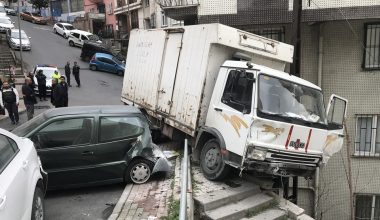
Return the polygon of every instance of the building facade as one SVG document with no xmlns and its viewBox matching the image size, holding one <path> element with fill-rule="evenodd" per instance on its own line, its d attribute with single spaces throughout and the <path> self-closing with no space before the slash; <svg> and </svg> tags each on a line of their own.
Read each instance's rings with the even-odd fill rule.
<svg viewBox="0 0 380 220">
<path fill-rule="evenodd" d="M 380 96 L 380 0 L 344 1 L 318 0 L 303 0 L 303 6 L 301 32 L 301 77 L 322 87 L 326 101 L 332 93 L 348 98 L 347 127 L 346 140 L 343 149 L 332 157 L 326 166 L 321 167 L 319 177 L 312 180 L 299 180 L 298 204 L 302 207 L 311 215 L 315 215 L 317 219 L 330 220 L 346 220 L 353 219 L 374 220 L 380 218 L 380 137 Z M 179 20 L 184 20 L 185 25 L 201 23 L 221 23 L 278 40 L 291 43 L 293 10 L 293 1 L 285 0 L 231 0 L 227 1 L 219 0 L 210 1 L 204 0 L 158 0 L 167 16 Z"/>
</svg>

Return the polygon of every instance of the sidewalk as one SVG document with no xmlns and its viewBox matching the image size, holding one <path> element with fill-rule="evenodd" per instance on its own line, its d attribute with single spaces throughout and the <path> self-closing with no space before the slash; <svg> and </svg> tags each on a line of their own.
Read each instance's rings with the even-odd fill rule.
<svg viewBox="0 0 380 220">
<path fill-rule="evenodd" d="M 20 99 L 18 108 L 19 114 L 21 114 L 25 112 L 26 110 L 24 103 L 25 102 L 21 99 Z M 8 116 L 8 113 L 6 109 L 5 111 L 5 115 L 0 115 L 0 121 L 10 118 Z"/>
<path fill-rule="evenodd" d="M 180 178 L 178 170 L 180 169 L 179 157 L 169 160 L 172 164 L 172 171 L 165 176 L 160 175 L 152 177 L 147 183 L 138 185 L 130 184 L 127 185 L 112 213 L 108 220 L 142 220 L 165 219 L 169 214 L 170 206 L 176 198 L 179 198 L 180 188 L 178 179 Z"/>
</svg>

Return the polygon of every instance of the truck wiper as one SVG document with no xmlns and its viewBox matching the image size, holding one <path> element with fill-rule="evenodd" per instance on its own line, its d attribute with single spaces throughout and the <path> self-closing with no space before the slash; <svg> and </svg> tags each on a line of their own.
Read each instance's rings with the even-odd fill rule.
<svg viewBox="0 0 380 220">
<path fill-rule="evenodd" d="M 283 119 L 288 122 L 292 123 L 293 122 L 293 118 L 287 116 L 282 114 L 276 113 L 272 113 L 260 111 L 260 112 L 269 116 L 278 117 L 282 118 Z"/>
</svg>

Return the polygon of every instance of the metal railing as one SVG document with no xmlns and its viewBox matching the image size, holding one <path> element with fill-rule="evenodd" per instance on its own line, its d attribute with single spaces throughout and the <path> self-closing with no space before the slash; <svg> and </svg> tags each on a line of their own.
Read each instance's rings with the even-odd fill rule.
<svg viewBox="0 0 380 220">
<path fill-rule="evenodd" d="M 162 7 L 168 7 L 185 6 L 192 6 L 199 5 L 199 0 L 156 0 L 157 4 L 158 4 Z"/>
</svg>

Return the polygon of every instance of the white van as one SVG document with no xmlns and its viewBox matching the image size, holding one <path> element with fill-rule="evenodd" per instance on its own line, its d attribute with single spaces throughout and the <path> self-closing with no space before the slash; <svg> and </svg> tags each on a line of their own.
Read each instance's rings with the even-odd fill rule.
<svg viewBox="0 0 380 220">
<path fill-rule="evenodd" d="M 76 46 L 82 47 L 85 41 L 94 41 L 100 43 L 102 43 L 97 35 L 93 34 L 92 33 L 80 30 L 72 30 L 68 38 L 69 45 L 73 47 Z"/>
</svg>

